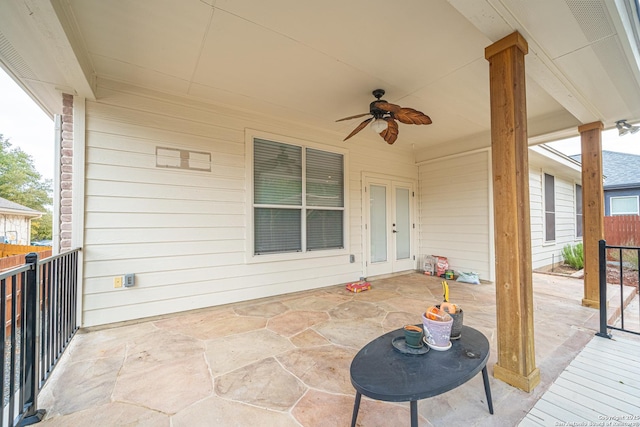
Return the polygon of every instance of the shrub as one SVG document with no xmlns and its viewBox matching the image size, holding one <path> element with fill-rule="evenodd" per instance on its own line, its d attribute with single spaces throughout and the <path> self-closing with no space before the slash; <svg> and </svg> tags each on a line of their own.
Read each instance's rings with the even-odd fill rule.
<svg viewBox="0 0 640 427">
<path fill-rule="evenodd" d="M 574 268 L 578 270 L 582 269 L 584 266 L 584 259 L 583 244 L 579 243 L 575 245 L 567 245 L 563 248 L 562 253 L 565 263 Z"/>
</svg>

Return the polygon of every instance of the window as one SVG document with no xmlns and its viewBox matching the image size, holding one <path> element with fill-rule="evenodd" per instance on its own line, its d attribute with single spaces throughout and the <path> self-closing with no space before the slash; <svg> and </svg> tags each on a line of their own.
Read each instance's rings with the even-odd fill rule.
<svg viewBox="0 0 640 427">
<path fill-rule="evenodd" d="M 254 138 L 253 143 L 253 185 L 254 255 L 281 253 L 304 252 L 344 248 L 344 156 L 341 154 L 295 145 Z"/>
<path fill-rule="evenodd" d="M 610 197 L 610 215 L 639 215 L 639 196 L 625 196 L 623 197 Z"/>
<path fill-rule="evenodd" d="M 551 241 L 555 241 L 555 182 L 554 176 L 544 173 L 544 200 L 545 222 L 545 241 L 549 242 Z"/>
<path fill-rule="evenodd" d="M 583 209 L 582 202 L 582 186 L 579 184 L 575 184 L 575 201 L 576 223 L 576 237 L 579 238 L 583 236 L 583 220 L 582 207 Z"/>
</svg>

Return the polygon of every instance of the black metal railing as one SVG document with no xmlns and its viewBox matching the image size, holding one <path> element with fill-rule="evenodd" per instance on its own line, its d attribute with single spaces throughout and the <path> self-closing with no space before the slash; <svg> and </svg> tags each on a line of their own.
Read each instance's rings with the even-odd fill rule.
<svg viewBox="0 0 640 427">
<path fill-rule="evenodd" d="M 24 265 L 0 274 L 0 313 L 6 325 L 1 329 L 2 357 L 3 364 L 0 371 L 2 406 L 0 413 L 0 427 L 29 425 L 40 421 L 46 412 L 38 408 L 37 401 L 38 394 L 77 329 L 76 315 L 77 293 L 78 249 L 38 261 L 38 255 L 34 253 L 28 254 Z"/>
<path fill-rule="evenodd" d="M 72 251 L 50 257 L 39 262 L 40 276 L 40 311 L 41 315 L 40 360 L 40 369 L 39 386 L 41 389 L 78 328 L 77 315 L 78 284 L 77 279 L 79 248 Z"/>
<path fill-rule="evenodd" d="M 612 338 L 608 331 L 610 329 L 622 331 L 640 336 L 640 331 L 629 329 L 625 323 L 625 294 L 624 289 L 626 277 L 625 271 L 632 272 L 627 276 L 633 276 L 635 270 L 636 281 L 636 294 L 640 285 L 640 269 L 638 269 L 638 261 L 640 258 L 640 247 L 635 247 L 606 245 L 606 240 L 599 240 L 599 301 L 600 329 L 597 335 L 603 337 Z M 607 276 L 608 266 L 612 263 L 617 266 L 617 271 L 619 274 L 620 298 L 619 315 L 619 326 L 609 325 L 607 317 L 608 312 L 607 301 Z M 607 259 L 611 253 L 613 261 Z"/>
</svg>

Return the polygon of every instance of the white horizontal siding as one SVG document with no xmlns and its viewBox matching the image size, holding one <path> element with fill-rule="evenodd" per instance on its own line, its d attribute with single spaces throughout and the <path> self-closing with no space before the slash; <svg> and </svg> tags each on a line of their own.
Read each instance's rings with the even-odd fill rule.
<svg viewBox="0 0 640 427">
<path fill-rule="evenodd" d="M 484 151 L 442 160 L 421 165 L 419 169 L 419 214 L 420 234 L 419 239 L 420 259 L 427 255 L 438 255 L 447 257 L 450 267 L 456 271 L 477 272 L 482 279 L 490 279 L 491 273 L 490 247 L 493 237 L 490 233 L 489 169 L 488 152 Z"/>
<path fill-rule="evenodd" d="M 96 102 L 87 101 L 86 134 L 84 281 L 84 326 L 116 322 L 320 287 L 355 280 L 363 274 L 361 177 L 363 172 L 377 172 L 417 181 L 418 173 L 411 149 L 399 142 L 390 147 L 380 139 L 377 144 L 357 138 L 343 144 L 344 136 L 252 114 L 101 80 Z M 316 258 L 257 263 L 246 263 L 247 240 L 251 225 L 246 222 L 247 194 L 245 146 L 245 129 L 250 129 L 348 149 L 348 207 L 347 218 L 348 246 L 344 256 L 323 256 L 319 251 Z M 158 146 L 211 153 L 211 172 L 156 168 L 156 150 Z M 136 273 L 136 286 L 128 289 L 113 289 L 113 278 L 126 273 Z M 350 263 L 348 254 L 355 254 L 356 262 Z"/>
<path fill-rule="evenodd" d="M 532 265 L 534 269 L 551 265 L 562 261 L 562 250 L 564 246 L 577 244 L 581 239 L 576 238 L 575 202 L 574 179 L 562 173 L 557 169 L 548 172 L 540 162 L 532 162 L 529 173 L 531 225 Z M 556 241 L 549 242 L 545 241 L 543 177 L 544 172 L 554 176 L 555 188 L 556 230 Z"/>
</svg>

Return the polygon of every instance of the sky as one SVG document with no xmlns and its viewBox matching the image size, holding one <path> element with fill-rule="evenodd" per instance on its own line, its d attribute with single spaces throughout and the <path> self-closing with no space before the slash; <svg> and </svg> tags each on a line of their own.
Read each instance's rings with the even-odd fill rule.
<svg viewBox="0 0 640 427">
<path fill-rule="evenodd" d="M 602 151 L 613 151 L 640 155 L 640 132 L 633 134 L 628 134 L 620 137 L 616 128 L 604 131 L 602 135 Z M 580 154 L 581 151 L 580 136 L 567 139 L 546 144 L 566 155 Z M 634 125 L 636 123 L 629 123 Z"/>
<path fill-rule="evenodd" d="M 5 138 L 9 138 L 12 146 L 19 147 L 33 158 L 35 169 L 45 178 L 53 180 L 54 162 L 54 123 L 42 110 L 4 71 L 0 68 L 0 132 Z M 602 146 L 603 150 L 628 153 L 640 155 L 640 132 L 619 137 L 616 128 L 604 132 Z M 547 144 L 566 155 L 580 154 L 580 137 L 576 137 Z"/>
<path fill-rule="evenodd" d="M 0 134 L 10 141 L 13 148 L 18 147 L 31 156 L 36 170 L 46 179 L 53 179 L 54 167 L 54 123 L 33 100 L 0 68 Z"/>
</svg>

